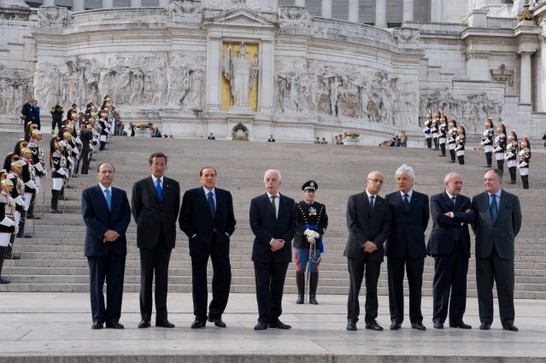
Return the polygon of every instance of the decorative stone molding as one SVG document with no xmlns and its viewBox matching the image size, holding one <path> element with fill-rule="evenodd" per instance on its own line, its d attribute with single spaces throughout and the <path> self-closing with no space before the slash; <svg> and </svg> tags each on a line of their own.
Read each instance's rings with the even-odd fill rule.
<svg viewBox="0 0 546 363">
<path fill-rule="evenodd" d="M 307 9 L 305 8 L 294 6 L 281 6 L 279 13 L 279 28 L 291 28 L 306 29 L 310 28 L 313 22 L 313 18 Z"/>
<path fill-rule="evenodd" d="M 513 78 L 514 72 L 515 71 L 506 69 L 506 68 L 505 64 L 501 64 L 497 69 L 491 69 L 490 72 L 493 81 L 504 82 L 509 86 L 513 86 Z"/>
<path fill-rule="evenodd" d="M 488 59 L 488 53 L 484 51 L 475 51 L 471 50 L 466 52 L 466 61 L 468 61 L 474 59 Z"/>
<path fill-rule="evenodd" d="M 169 4 L 167 12 L 167 16 L 168 20 L 177 23 L 189 23 L 193 24 L 201 22 L 202 16 L 201 2 L 196 0 L 172 0 Z"/>
<path fill-rule="evenodd" d="M 249 131 L 247 127 L 239 121 L 232 129 L 232 140 L 239 141 L 249 141 Z"/>
<path fill-rule="evenodd" d="M 70 26 L 71 20 L 70 11 L 64 7 L 49 6 L 45 7 L 40 7 L 38 10 L 38 24 L 40 28 L 45 28 L 52 29 L 50 28 L 61 29 L 66 28 Z"/>
<path fill-rule="evenodd" d="M 408 28 L 393 28 L 393 38 L 398 45 L 411 44 L 416 44 L 420 43 L 420 34 L 419 30 Z"/>
</svg>

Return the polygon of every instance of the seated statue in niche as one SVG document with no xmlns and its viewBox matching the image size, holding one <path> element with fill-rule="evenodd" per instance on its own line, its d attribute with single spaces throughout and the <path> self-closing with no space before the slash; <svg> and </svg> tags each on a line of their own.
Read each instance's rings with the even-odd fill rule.
<svg viewBox="0 0 546 363">
<path fill-rule="evenodd" d="M 257 76 L 258 68 L 258 57 L 256 54 L 254 60 L 252 60 L 246 57 L 246 49 L 243 41 L 240 46 L 238 56 L 232 57 L 231 52 L 231 46 L 228 47 L 224 55 L 223 66 L 224 75 L 230 84 L 231 95 L 233 100 L 233 105 L 237 107 L 249 107 L 249 102 L 250 92 L 253 86 L 255 77 Z"/>
</svg>

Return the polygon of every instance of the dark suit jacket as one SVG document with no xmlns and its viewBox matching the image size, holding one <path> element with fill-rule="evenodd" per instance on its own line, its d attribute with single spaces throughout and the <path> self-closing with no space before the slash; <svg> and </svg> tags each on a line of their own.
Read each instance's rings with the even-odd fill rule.
<svg viewBox="0 0 546 363">
<path fill-rule="evenodd" d="M 384 254 L 384 244 L 389 234 L 392 218 L 391 208 L 387 201 L 381 197 L 377 196 L 373 210 L 371 209 L 366 192 L 362 192 L 351 196 L 348 201 L 346 216 L 349 231 L 349 235 L 346 247 L 344 251 L 344 256 L 353 259 L 363 259 L 367 256 L 363 248 L 364 244 L 367 240 L 374 242 L 379 249 L 371 254 L 373 259 L 378 262 L 382 262 Z"/>
<path fill-rule="evenodd" d="M 85 242 L 85 256 L 105 256 L 111 251 L 117 255 L 126 255 L 126 236 L 125 234 L 131 219 L 131 212 L 126 192 L 118 188 L 112 187 L 112 211 L 109 211 L 105 197 L 99 185 L 85 189 L 82 193 L 82 215 L 86 225 Z M 116 231 L 120 236 L 115 242 L 103 243 L 104 233 L 110 229 Z"/>
<path fill-rule="evenodd" d="M 503 189 L 501 194 L 497 217 L 494 223 L 491 220 L 489 209 L 489 195 L 486 191 L 475 196 L 472 201 L 472 207 L 476 214 L 475 222 L 472 226 L 474 232 L 476 236 L 476 258 L 490 258 L 494 245 L 500 258 L 507 259 L 514 259 L 514 244 L 515 238 L 520 231 L 522 218 L 519 198 L 514 194 L 507 192 Z"/>
<path fill-rule="evenodd" d="M 160 202 L 151 176 L 139 181 L 134 184 L 132 192 L 132 213 L 137 225 L 137 247 L 141 248 L 150 249 L 155 248 L 162 232 L 167 246 L 174 249 L 176 237 L 176 223 L 178 216 L 180 204 L 180 187 L 178 182 L 170 178 L 164 177 L 163 194 L 163 200 Z"/>
<path fill-rule="evenodd" d="M 276 219 L 267 193 L 251 199 L 250 211 L 249 216 L 251 228 L 255 236 L 252 253 L 252 261 L 263 263 L 287 263 L 291 262 L 291 242 L 294 237 L 298 222 L 295 206 L 295 201 L 287 196 L 280 194 L 278 218 Z M 279 239 L 283 239 L 285 243 L 284 247 L 276 252 L 272 252 L 270 246 L 270 242 L 272 238 Z"/>
<path fill-rule="evenodd" d="M 466 256 L 470 258 L 470 239 L 468 225 L 473 222 L 475 218 L 475 214 L 472 210 L 470 199 L 462 195 L 457 196 L 454 208 L 450 199 L 445 191 L 431 197 L 431 212 L 433 220 L 433 226 L 427 246 L 427 254 L 434 256 L 451 254 L 455 246 L 455 241 L 459 240 L 463 245 Z M 454 211 L 454 217 L 452 218 L 444 215 L 444 213 Z M 469 209 L 471 209 L 469 213 L 464 212 Z"/>
<path fill-rule="evenodd" d="M 425 241 L 425 231 L 428 225 L 429 217 L 429 203 L 428 196 L 420 192 L 413 191 L 408 212 L 404 208 L 401 195 L 399 191 L 386 195 L 385 200 L 390 204 L 392 213 L 392 220 L 391 227 L 387 243 L 385 249 L 385 255 L 394 258 L 402 258 L 406 253 L 407 248 L 409 252 L 409 257 L 414 258 L 423 258 L 426 256 Z"/>
<path fill-rule="evenodd" d="M 189 240 L 190 255 L 195 256 L 209 256 L 213 239 L 214 232 L 218 242 L 228 244 L 235 229 L 236 222 L 234 217 L 232 196 L 230 192 L 219 188 L 215 188 L 216 202 L 216 215 L 214 219 L 211 214 L 206 196 L 202 187 L 189 190 L 184 193 L 179 220 L 180 228 L 188 236 Z"/>
</svg>

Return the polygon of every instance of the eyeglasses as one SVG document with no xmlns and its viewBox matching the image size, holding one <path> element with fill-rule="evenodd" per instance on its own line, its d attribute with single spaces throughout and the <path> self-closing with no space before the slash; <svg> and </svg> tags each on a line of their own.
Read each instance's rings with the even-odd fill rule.
<svg viewBox="0 0 546 363">
<path fill-rule="evenodd" d="M 375 183 L 383 184 L 383 180 L 381 179 L 377 179 L 377 178 L 375 179 L 367 179 L 367 180 L 372 182 Z"/>
</svg>

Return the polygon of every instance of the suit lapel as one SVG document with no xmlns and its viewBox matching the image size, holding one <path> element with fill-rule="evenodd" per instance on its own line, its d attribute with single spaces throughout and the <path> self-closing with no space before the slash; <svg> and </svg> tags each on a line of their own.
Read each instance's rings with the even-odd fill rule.
<svg viewBox="0 0 546 363">
<path fill-rule="evenodd" d="M 506 209 L 508 203 L 508 199 L 506 193 L 503 192 L 505 191 L 501 191 L 500 202 L 498 207 L 498 211 L 496 220 L 499 220 Z"/>
</svg>

